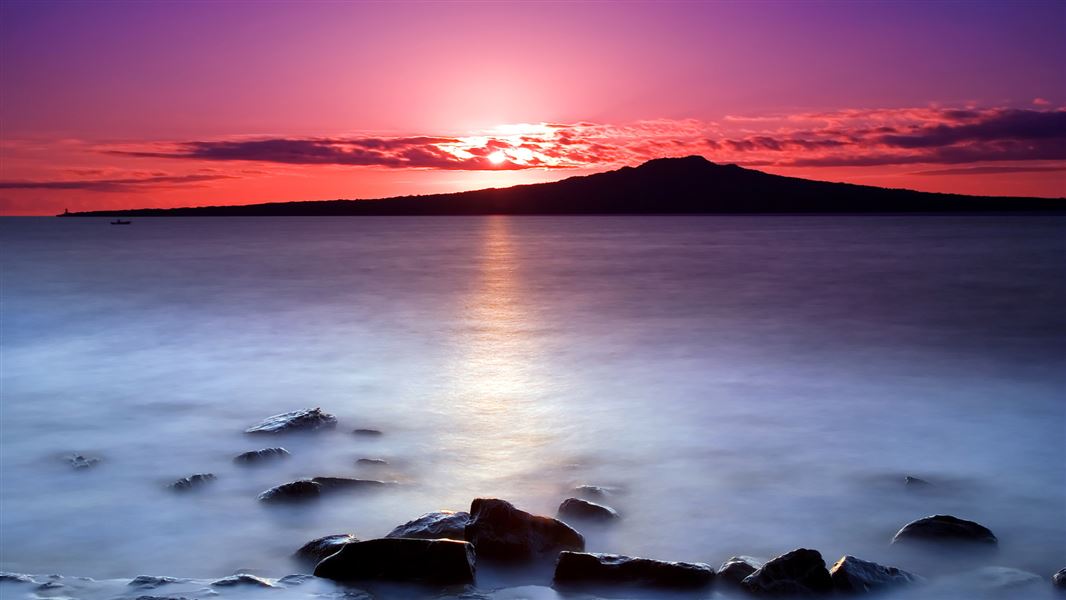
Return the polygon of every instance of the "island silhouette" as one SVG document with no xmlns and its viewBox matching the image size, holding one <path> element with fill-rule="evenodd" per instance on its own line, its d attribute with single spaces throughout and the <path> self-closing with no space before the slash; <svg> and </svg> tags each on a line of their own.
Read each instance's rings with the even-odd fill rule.
<svg viewBox="0 0 1066 600">
<path fill-rule="evenodd" d="M 1066 212 L 1066 198 L 979 196 L 937 193 L 830 182 L 775 175 L 730 164 L 716 164 L 701 156 L 653 159 L 640 165 L 552 182 L 453 193 L 357 200 L 323 200 L 158 209 L 154 208 L 63 213 L 62 217 L 120 216 L 335 216 L 540 214 L 549 215 L 610 214 L 724 214 L 913 213 Z"/>
</svg>

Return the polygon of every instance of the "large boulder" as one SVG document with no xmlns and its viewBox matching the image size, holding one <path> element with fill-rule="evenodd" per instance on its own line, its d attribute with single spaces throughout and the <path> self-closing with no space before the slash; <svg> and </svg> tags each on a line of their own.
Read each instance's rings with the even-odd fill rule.
<svg viewBox="0 0 1066 600">
<path fill-rule="evenodd" d="M 822 556 L 815 550 L 801 548 L 772 559 L 742 581 L 743 587 L 755 595 L 774 596 L 801 596 L 825 594 L 833 590 L 833 583 Z"/>
<path fill-rule="evenodd" d="M 611 521 L 619 518 L 618 513 L 612 508 L 593 502 L 577 498 L 567 498 L 560 506 L 558 510 L 558 517 L 566 519 L 592 521 Z"/>
<path fill-rule="evenodd" d="M 280 458 L 288 457 L 290 454 L 285 448 L 279 447 L 271 447 L 252 451 L 245 452 L 234 457 L 234 462 L 241 464 L 256 464 Z"/>
<path fill-rule="evenodd" d="M 264 502 L 278 503 L 283 502 L 299 502 L 317 498 L 325 493 L 340 491 L 348 491 L 377 488 L 387 484 L 381 481 L 336 477 L 316 477 L 311 479 L 299 480 L 283 484 L 267 490 L 259 494 L 258 499 Z"/>
<path fill-rule="evenodd" d="M 323 559 L 315 568 L 314 576 L 341 581 L 370 580 L 384 580 L 446 584 L 464 584 L 473 582 L 475 558 L 473 546 L 467 542 L 452 540 L 432 540 L 401 538 L 383 538 L 346 544 L 337 552 Z"/>
<path fill-rule="evenodd" d="M 719 567 L 716 577 L 719 581 L 733 584 L 740 585 L 744 579 L 756 571 L 764 565 L 764 561 L 748 556 L 734 556 L 727 560 Z"/>
<path fill-rule="evenodd" d="M 413 520 L 398 526 L 388 533 L 386 538 L 444 539 L 465 540 L 465 528 L 470 520 L 470 514 L 466 512 L 438 511 L 424 514 Z"/>
<path fill-rule="evenodd" d="M 995 545 L 998 541 L 995 535 L 987 528 L 975 522 L 965 520 L 949 515 L 934 515 L 915 520 L 902 527 L 892 539 L 892 543 L 911 541 L 940 542 L 955 542 L 974 543 Z"/>
<path fill-rule="evenodd" d="M 356 537 L 350 534 L 335 534 L 314 539 L 301 546 L 293 555 L 296 559 L 309 564 L 316 564 L 325 558 L 337 552 L 346 544 L 360 541 Z"/>
<path fill-rule="evenodd" d="M 1051 579 L 1054 586 L 1059 589 L 1066 590 L 1066 567 L 1053 575 Z"/>
<path fill-rule="evenodd" d="M 910 573 L 894 567 L 887 567 L 871 562 L 859 559 L 853 556 L 847 555 L 837 561 L 830 569 L 830 574 L 835 590 L 846 593 L 865 593 L 917 582 L 921 578 Z"/>
<path fill-rule="evenodd" d="M 324 428 L 334 427 L 337 423 L 336 417 L 330 414 L 325 413 L 319 408 L 312 408 L 293 411 L 271 416 L 245 430 L 246 433 L 265 434 L 271 434 L 295 431 L 311 431 Z"/>
<path fill-rule="evenodd" d="M 216 479 L 215 475 L 210 473 L 198 473 L 179 479 L 167 486 L 176 491 L 188 491 L 202 486 Z"/>
<path fill-rule="evenodd" d="M 553 557 L 560 551 L 568 550 L 580 552 L 584 550 L 584 539 L 582 535 L 563 522 L 550 517 L 534 515 L 518 509 L 505 500 L 480 498 L 473 500 L 470 511 L 470 520 L 465 529 L 465 539 L 474 544 L 480 557 L 507 560 L 515 560 L 535 558 L 547 555 Z"/>
<path fill-rule="evenodd" d="M 560 553 L 554 576 L 555 584 L 602 584 L 628 585 L 667 588 L 695 588 L 707 586 L 714 580 L 715 572 L 711 566 L 700 563 L 670 562 L 611 554 L 588 553 L 564 551 Z"/>
</svg>

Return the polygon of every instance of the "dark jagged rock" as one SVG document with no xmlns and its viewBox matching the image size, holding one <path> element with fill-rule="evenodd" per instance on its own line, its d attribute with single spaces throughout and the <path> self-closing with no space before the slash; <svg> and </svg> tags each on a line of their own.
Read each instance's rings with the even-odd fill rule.
<svg viewBox="0 0 1066 600">
<path fill-rule="evenodd" d="M 917 477 L 909 476 L 905 476 L 905 485 L 909 487 L 918 488 L 927 487 L 931 485 L 929 481 Z"/>
<path fill-rule="evenodd" d="M 184 583 L 189 580 L 171 577 L 161 576 L 154 576 L 140 575 L 131 580 L 127 585 L 145 589 L 153 589 L 167 584 Z"/>
<path fill-rule="evenodd" d="M 278 503 L 303 501 L 318 498 L 321 494 L 321 486 L 316 482 L 309 480 L 299 480 L 273 487 L 259 494 L 258 500 L 263 502 Z"/>
<path fill-rule="evenodd" d="M 465 540 L 465 528 L 470 520 L 470 514 L 466 512 L 438 511 L 424 514 L 415 519 L 396 527 L 384 537 L 389 538 L 448 539 Z"/>
<path fill-rule="evenodd" d="M 89 457 L 79 454 L 73 454 L 66 457 L 66 461 L 75 469 L 87 469 L 99 464 L 100 459 L 96 457 Z"/>
<path fill-rule="evenodd" d="M 0 572 L 0 582 L 30 583 L 36 583 L 32 578 L 32 577 L 26 574 L 9 572 Z"/>
<path fill-rule="evenodd" d="M 359 541 L 356 537 L 350 534 L 336 534 L 322 537 L 309 541 L 297 550 L 293 556 L 299 560 L 312 564 L 316 564 L 328 556 L 340 550 L 345 544 Z"/>
<path fill-rule="evenodd" d="M 723 563 L 719 568 L 717 572 L 717 579 L 722 582 L 740 585 L 744 579 L 756 571 L 764 565 L 764 561 L 759 560 L 749 556 L 734 556 Z"/>
<path fill-rule="evenodd" d="M 234 457 L 234 462 L 242 464 L 254 464 L 286 457 L 291 455 L 285 448 L 279 447 L 271 447 L 252 451 L 245 452 Z"/>
<path fill-rule="evenodd" d="M 600 504 L 577 498 L 567 498 L 560 506 L 558 510 L 558 516 L 565 519 L 571 519 L 593 521 L 611 521 L 620 517 L 614 509 Z"/>
<path fill-rule="evenodd" d="M 838 591 L 846 593 L 865 593 L 913 583 L 921 580 L 918 576 L 894 567 L 887 567 L 871 562 L 859 559 L 853 556 L 847 555 L 837 561 L 830 569 L 830 574 L 834 587 Z"/>
<path fill-rule="evenodd" d="M 322 560 L 315 568 L 314 576 L 340 581 L 383 580 L 445 584 L 462 584 L 474 581 L 475 548 L 467 542 L 452 540 L 430 540 L 403 538 L 384 538 L 347 544 L 336 553 Z"/>
<path fill-rule="evenodd" d="M 830 592 L 833 588 L 832 580 L 819 551 L 801 548 L 772 559 L 742 581 L 743 587 L 753 594 L 768 596 L 794 596 L 817 595 Z"/>
<path fill-rule="evenodd" d="M 319 408 L 292 411 L 272 416 L 245 430 L 246 433 L 281 433 L 295 431 L 310 431 L 333 427 L 338 423 L 335 416 L 325 413 Z"/>
<path fill-rule="evenodd" d="M 314 499 L 325 493 L 340 491 L 353 491 L 361 489 L 379 488 L 388 484 L 381 481 L 338 477 L 315 477 L 311 479 L 299 480 L 283 484 L 267 490 L 258 495 L 258 500 L 266 502 L 296 502 Z"/>
<path fill-rule="evenodd" d="M 253 575 L 245 573 L 239 573 L 214 581 L 210 585 L 216 587 L 255 586 L 256 587 L 273 588 L 277 586 L 266 579 Z"/>
<path fill-rule="evenodd" d="M 892 543 L 914 540 L 932 542 L 963 542 L 987 544 L 998 544 L 996 536 L 987 528 L 975 522 L 964 520 L 948 515 L 935 515 L 915 520 L 907 524 L 898 531 L 892 539 Z"/>
<path fill-rule="evenodd" d="M 360 458 L 355 462 L 360 465 L 375 466 L 385 466 L 388 464 L 386 460 L 382 459 L 368 458 Z"/>
<path fill-rule="evenodd" d="M 568 550 L 580 552 L 584 550 L 584 537 L 566 524 L 550 517 L 533 515 L 518 509 L 504 500 L 480 498 L 473 500 L 470 511 L 470 520 L 465 529 L 465 539 L 474 544 L 480 557 L 508 560 L 527 559 Z"/>
<path fill-rule="evenodd" d="M 200 473 L 181 478 L 167 486 L 176 491 L 188 491 L 201 486 L 216 479 L 215 475 L 208 473 Z"/>
<path fill-rule="evenodd" d="M 556 584 L 604 584 L 627 585 L 666 588 L 697 588 L 707 586 L 714 580 L 715 572 L 709 565 L 700 563 L 670 562 L 611 554 L 588 553 L 564 551 L 560 553 L 555 569 L 554 580 Z"/>
<path fill-rule="evenodd" d="M 1052 575 L 1051 580 L 1055 587 L 1062 590 L 1066 590 L 1066 568 L 1065 568 Z"/>
<path fill-rule="evenodd" d="M 363 436 L 379 436 L 383 435 L 383 432 L 375 429 L 359 428 L 352 431 L 353 434 Z"/>
</svg>

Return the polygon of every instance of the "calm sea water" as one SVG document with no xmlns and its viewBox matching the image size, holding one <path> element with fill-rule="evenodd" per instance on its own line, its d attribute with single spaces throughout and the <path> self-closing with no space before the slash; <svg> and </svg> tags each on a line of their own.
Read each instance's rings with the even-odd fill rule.
<svg viewBox="0 0 1066 600">
<path fill-rule="evenodd" d="M 210 578 L 244 569 L 274 577 L 299 570 L 288 555 L 311 537 L 346 531 L 368 539 L 428 510 L 465 509 L 476 496 L 501 496 L 532 512 L 551 514 L 576 484 L 619 487 L 609 502 L 625 516 L 614 528 L 586 531 L 589 549 L 716 564 L 736 553 L 768 557 L 802 546 L 819 549 L 829 562 L 846 553 L 939 578 L 991 563 L 1048 575 L 1066 565 L 1066 219 L 1057 217 L 458 217 L 450 218 L 137 219 L 126 228 L 95 219 L 0 219 L 2 298 L 2 439 L 0 443 L 0 570 L 113 578 L 147 574 Z M 933 513 L 948 513 L 987 524 L 1002 540 L 992 556 L 930 557 L 886 543 L 903 523 Z M 308 506 L 280 508 L 257 504 L 256 493 L 285 481 L 320 474 L 400 481 L 390 490 L 330 497 Z M 275 439 L 252 438 L 241 431 L 270 414 L 317 405 L 339 417 L 335 431 Z M 232 464 L 235 453 L 280 444 L 293 454 L 288 460 L 249 470 Z M 213 472 L 219 479 L 197 493 L 175 494 L 165 484 L 196 472 Z M 480 575 L 482 590 L 545 580 L 488 572 Z M 103 459 L 95 468 L 74 471 L 62 458 L 74 452 Z M 921 491 L 902 485 L 907 474 L 933 482 Z M 356 427 L 381 429 L 378 439 L 353 436 Z M 388 467 L 356 466 L 361 457 L 386 459 Z"/>
</svg>

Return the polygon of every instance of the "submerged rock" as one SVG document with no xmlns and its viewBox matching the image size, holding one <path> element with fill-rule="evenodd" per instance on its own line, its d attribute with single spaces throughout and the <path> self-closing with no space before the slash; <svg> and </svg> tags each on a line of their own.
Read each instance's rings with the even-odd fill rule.
<svg viewBox="0 0 1066 600">
<path fill-rule="evenodd" d="M 274 588 L 278 586 L 268 580 L 257 576 L 245 573 L 239 573 L 214 581 L 209 585 L 217 587 L 251 586 L 255 587 Z"/>
<path fill-rule="evenodd" d="M 284 447 L 271 447 L 252 451 L 245 452 L 234 457 L 234 462 L 242 464 L 254 464 L 286 457 L 291 455 Z"/>
<path fill-rule="evenodd" d="M 388 464 L 386 460 L 382 459 L 370 458 L 360 458 L 355 462 L 360 465 L 379 466 L 384 466 Z"/>
<path fill-rule="evenodd" d="M 294 431 L 310 431 L 325 428 L 334 427 L 337 423 L 336 417 L 330 414 L 325 413 L 319 408 L 292 411 L 272 416 L 245 430 L 246 433 L 280 433 Z"/>
<path fill-rule="evenodd" d="M 126 585 L 146 589 L 151 589 L 169 584 L 184 583 L 189 580 L 171 577 L 161 576 L 155 576 L 139 575 L 132 580 Z"/>
<path fill-rule="evenodd" d="M 527 559 L 568 550 L 580 552 L 584 550 L 584 539 L 582 535 L 563 522 L 550 517 L 533 515 L 518 509 L 504 500 L 479 498 L 472 502 L 469 522 L 465 528 L 465 538 L 477 548 L 479 556 L 504 560 Z"/>
<path fill-rule="evenodd" d="M 367 436 L 379 436 L 384 435 L 382 431 L 374 429 L 360 428 L 352 430 L 352 433 L 356 435 Z"/>
<path fill-rule="evenodd" d="M 905 485 L 912 488 L 917 488 L 926 487 L 932 485 L 928 481 L 917 477 L 909 476 L 905 476 Z"/>
<path fill-rule="evenodd" d="M 753 594 L 769 596 L 798 596 L 823 594 L 832 591 L 833 583 L 820 553 L 814 550 L 801 548 L 772 559 L 742 581 L 743 587 Z"/>
<path fill-rule="evenodd" d="M 100 459 L 96 457 L 87 457 L 83 455 L 75 453 L 66 457 L 65 460 L 75 469 L 87 469 L 96 465 L 100 462 Z"/>
<path fill-rule="evenodd" d="M 293 556 L 299 560 L 312 564 L 316 564 L 326 557 L 331 555 L 340 550 L 345 544 L 359 541 L 356 537 L 350 534 L 335 534 L 314 539 L 306 543 L 295 552 Z"/>
<path fill-rule="evenodd" d="M 299 480 L 273 487 L 263 492 L 258 495 L 258 500 L 264 502 L 270 502 L 274 503 L 303 501 L 318 498 L 321 494 L 321 486 L 313 481 L 309 480 Z"/>
<path fill-rule="evenodd" d="M 748 556 L 734 556 L 723 563 L 719 568 L 717 572 L 717 579 L 721 581 L 738 585 L 746 578 L 764 565 L 764 561 Z"/>
<path fill-rule="evenodd" d="M 215 475 L 210 473 L 200 473 L 181 478 L 167 486 L 176 491 L 188 491 L 201 486 L 216 479 Z"/>
<path fill-rule="evenodd" d="M 336 553 L 323 559 L 315 568 L 314 576 L 341 581 L 368 580 L 385 580 L 447 584 L 461 584 L 473 582 L 475 557 L 473 546 L 467 542 L 441 539 L 433 540 L 402 538 L 383 538 L 346 544 Z"/>
<path fill-rule="evenodd" d="M 937 542 L 968 542 L 994 545 L 998 543 L 996 536 L 987 528 L 975 522 L 964 520 L 948 515 L 935 515 L 915 520 L 907 524 L 898 531 L 892 539 L 892 543 L 914 540 Z"/>
<path fill-rule="evenodd" d="M 554 575 L 555 584 L 584 584 L 588 583 L 626 585 L 667 588 L 695 588 L 707 586 L 714 580 L 715 572 L 709 565 L 700 563 L 670 562 L 611 554 L 588 553 L 564 551 L 560 553 Z"/>
<path fill-rule="evenodd" d="M 558 510 L 559 517 L 582 520 L 601 521 L 610 521 L 619 518 L 618 514 L 614 509 L 600 504 L 577 498 L 567 498 L 560 506 Z"/>
<path fill-rule="evenodd" d="M 444 539 L 465 540 L 465 528 L 470 520 L 470 514 L 466 512 L 442 511 L 437 511 L 424 514 L 415 519 L 396 527 L 384 537 L 389 538 Z"/>
<path fill-rule="evenodd" d="M 887 567 L 871 562 L 859 559 L 853 556 L 847 555 L 837 561 L 830 569 L 830 574 L 834 587 L 838 591 L 848 593 L 865 593 L 921 581 L 919 577 L 895 567 Z"/>
<path fill-rule="evenodd" d="M 967 573 L 960 574 L 959 578 L 964 581 L 964 585 L 969 585 L 986 592 L 1000 593 L 1038 585 L 1044 585 L 1044 579 L 1036 574 L 1012 568 L 1000 566 L 986 566 Z"/>
<path fill-rule="evenodd" d="M 576 487 L 572 490 L 573 494 L 578 497 L 595 500 L 608 498 L 618 493 L 617 488 L 603 486 L 584 484 Z"/>
<path fill-rule="evenodd" d="M 1061 589 L 1066 590 L 1066 568 L 1065 568 L 1052 575 L 1051 580 L 1055 587 Z"/>
<path fill-rule="evenodd" d="M 388 485 L 383 481 L 336 477 L 316 477 L 308 480 L 299 480 L 283 484 L 267 490 L 259 494 L 258 499 L 265 502 L 294 502 L 314 499 L 325 493 L 337 491 L 375 488 Z"/>
</svg>

